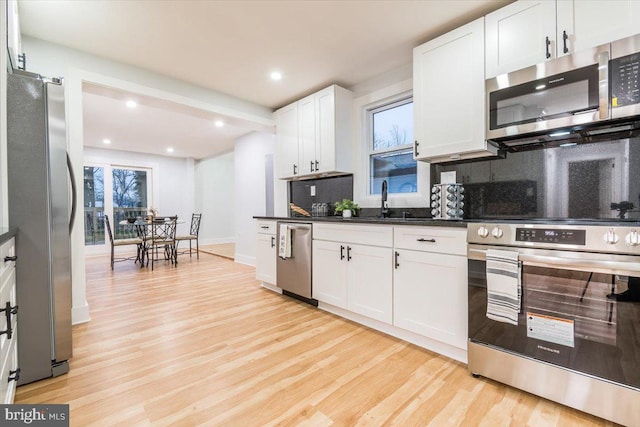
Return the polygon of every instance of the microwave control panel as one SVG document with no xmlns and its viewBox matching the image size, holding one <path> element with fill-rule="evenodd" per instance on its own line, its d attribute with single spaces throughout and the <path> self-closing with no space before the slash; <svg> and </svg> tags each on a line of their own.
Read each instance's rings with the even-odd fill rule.
<svg viewBox="0 0 640 427">
<path fill-rule="evenodd" d="M 537 228 L 516 228 L 516 236 L 515 240 L 521 242 L 550 243 L 559 244 L 582 245 L 586 245 L 586 234 L 585 230 L 569 229 Z"/>
<path fill-rule="evenodd" d="M 640 104 L 640 52 L 610 60 L 611 84 L 611 104 L 612 108 L 621 107 L 629 105 Z"/>
</svg>

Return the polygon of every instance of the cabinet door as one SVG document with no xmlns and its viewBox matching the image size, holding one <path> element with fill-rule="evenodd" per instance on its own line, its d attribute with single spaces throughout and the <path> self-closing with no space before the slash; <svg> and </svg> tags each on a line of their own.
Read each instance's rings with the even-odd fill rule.
<svg viewBox="0 0 640 427">
<path fill-rule="evenodd" d="M 386 323 L 392 324 L 392 302 L 393 298 L 392 285 L 392 249 L 386 248 L 355 245 L 349 244 L 347 254 L 349 259 L 348 264 L 348 309 L 354 312 Z"/>
<path fill-rule="evenodd" d="M 604 1 L 582 0 L 558 0 L 557 7 L 558 55 L 567 54 L 590 48 L 640 33 L 640 1 L 634 0 L 614 0 Z M 566 46 L 568 52 L 564 51 L 565 44 L 563 40 L 565 32 L 567 36 Z"/>
<path fill-rule="evenodd" d="M 276 246 L 275 235 L 265 234 L 257 234 L 256 257 L 256 279 L 272 284 L 276 284 Z"/>
<path fill-rule="evenodd" d="M 278 178 L 288 178 L 296 176 L 300 173 L 298 165 L 298 111 L 297 104 L 295 103 L 281 109 L 276 112 L 277 139 L 278 164 L 277 168 L 278 172 Z"/>
<path fill-rule="evenodd" d="M 316 148 L 317 172 L 329 172 L 336 170 L 336 126 L 335 113 L 336 109 L 335 102 L 335 86 L 332 86 L 317 93 L 315 97 L 316 103 Z"/>
<path fill-rule="evenodd" d="M 347 275 L 346 244 L 335 242 L 314 240 L 312 252 L 313 256 L 312 261 L 313 268 L 312 289 L 312 295 L 314 299 L 342 308 L 347 308 Z M 341 246 L 345 248 L 341 252 Z"/>
<path fill-rule="evenodd" d="M 315 96 L 312 95 L 298 101 L 298 116 L 300 167 L 299 171 L 301 175 L 310 174 L 315 171 L 316 151 L 316 111 Z"/>
<path fill-rule="evenodd" d="M 486 22 L 486 79 L 491 78 L 501 74 L 527 67 L 547 60 L 556 56 L 556 1 L 540 0 L 538 1 L 518 1 L 485 16 Z M 547 49 L 547 37 L 550 43 Z"/>
<path fill-rule="evenodd" d="M 467 334 L 467 262 L 464 256 L 439 254 L 405 250 L 396 250 L 398 254 L 398 266 L 394 270 L 394 325 L 413 332 L 466 350 Z"/>
<path fill-rule="evenodd" d="M 414 49 L 414 132 L 418 145 L 416 158 L 423 159 L 452 155 L 479 150 L 485 147 L 484 115 L 484 25 L 481 18 Z"/>
</svg>

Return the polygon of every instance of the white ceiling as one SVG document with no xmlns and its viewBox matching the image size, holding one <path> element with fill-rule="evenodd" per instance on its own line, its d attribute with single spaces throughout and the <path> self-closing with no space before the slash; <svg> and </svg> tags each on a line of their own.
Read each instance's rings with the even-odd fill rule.
<svg viewBox="0 0 640 427">
<path fill-rule="evenodd" d="M 21 0 L 19 4 L 21 29 L 23 34 L 159 73 L 275 109 L 333 83 L 349 87 L 411 63 L 413 47 L 507 4 L 513 0 L 325 0 L 321 1 L 265 0 L 246 1 L 162 0 L 94 1 L 84 0 Z M 117 109 L 109 97 L 91 94 L 86 103 L 87 114 L 95 114 L 95 122 L 107 127 L 123 121 L 123 116 L 111 116 Z M 143 130 L 155 127 L 141 125 L 130 129 L 136 140 L 144 138 L 144 147 L 160 145 L 157 133 L 146 139 Z M 234 133 L 227 129 L 219 138 L 216 133 L 212 138 L 224 146 Z M 279 82 L 270 81 L 269 75 L 272 70 L 280 70 L 285 77 Z M 207 140 L 200 126 L 193 130 L 194 139 Z M 158 120 L 162 118 L 162 112 L 155 119 L 149 110 L 139 114 Z M 188 123 L 181 125 L 174 122 L 175 128 L 191 128 Z M 207 153 L 193 154 L 197 158 Z"/>
</svg>

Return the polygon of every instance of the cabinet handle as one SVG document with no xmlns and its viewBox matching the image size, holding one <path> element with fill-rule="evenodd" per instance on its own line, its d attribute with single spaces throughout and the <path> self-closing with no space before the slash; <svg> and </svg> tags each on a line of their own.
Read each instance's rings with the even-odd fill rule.
<svg viewBox="0 0 640 427">
<path fill-rule="evenodd" d="M 21 370 L 22 369 L 18 368 L 15 370 L 11 370 L 9 371 L 8 382 L 14 381 L 18 381 L 20 378 L 20 374 Z"/>
<path fill-rule="evenodd" d="M 275 247 L 275 236 L 271 236 L 271 246 L 272 248 Z"/>
<path fill-rule="evenodd" d="M 0 308 L 0 312 L 5 312 L 6 319 L 7 329 L 3 331 L 0 331 L 0 335 L 7 334 L 7 339 L 11 339 L 13 332 L 11 319 L 12 315 L 17 314 L 18 310 L 18 306 L 11 306 L 10 302 L 6 301 L 5 308 L 1 309 Z"/>
<path fill-rule="evenodd" d="M 347 261 L 350 261 L 352 257 L 351 256 L 350 254 L 351 248 L 350 246 L 347 246 Z"/>
<path fill-rule="evenodd" d="M 342 244 L 340 247 L 340 260 L 343 260 L 344 258 L 344 250 L 345 248 Z"/>
<path fill-rule="evenodd" d="M 420 242 L 424 242 L 435 243 L 436 241 L 436 240 L 432 238 L 430 239 L 418 238 L 417 241 Z"/>
<path fill-rule="evenodd" d="M 419 154 L 418 149 L 419 144 L 416 139 L 414 142 L 414 157 L 417 158 Z"/>
<path fill-rule="evenodd" d="M 551 54 L 549 49 L 551 42 L 548 36 L 545 37 L 546 51 L 546 57 L 547 59 L 551 58 Z"/>
<path fill-rule="evenodd" d="M 319 163 L 316 159 L 315 162 L 315 171 L 319 171 Z"/>
<path fill-rule="evenodd" d="M 310 172 L 313 172 L 314 170 L 314 162 L 312 161 L 310 161 Z"/>
<path fill-rule="evenodd" d="M 15 261 L 17 260 L 17 256 L 5 256 L 4 261 L 4 262 Z"/>
<path fill-rule="evenodd" d="M 297 175 L 297 165 L 295 164 L 293 164 L 293 175 Z"/>
<path fill-rule="evenodd" d="M 395 251 L 394 258 L 395 269 L 396 269 L 400 266 L 399 265 L 398 259 L 400 255 L 399 252 Z"/>
<path fill-rule="evenodd" d="M 569 52 L 569 50 L 567 46 L 568 35 L 567 35 L 566 31 L 563 30 L 563 36 L 562 34 L 563 40 L 563 53 L 565 53 L 565 54 Z"/>
<path fill-rule="evenodd" d="M 262 225 L 261 228 L 264 229 L 268 229 L 269 227 L 270 226 Z"/>
</svg>

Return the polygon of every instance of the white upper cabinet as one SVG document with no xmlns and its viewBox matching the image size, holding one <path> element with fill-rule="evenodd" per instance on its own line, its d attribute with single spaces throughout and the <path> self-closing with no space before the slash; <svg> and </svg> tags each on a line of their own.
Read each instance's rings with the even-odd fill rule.
<svg viewBox="0 0 640 427">
<path fill-rule="evenodd" d="M 333 85 L 281 109 L 276 112 L 277 135 L 279 159 L 278 178 L 291 179 L 352 172 L 351 159 L 351 125 L 352 93 L 346 89 Z"/>
<path fill-rule="evenodd" d="M 486 22 L 486 78 L 492 77 L 539 63 L 556 56 L 556 1 L 544 0 L 538 1 L 518 1 L 485 16 Z"/>
<path fill-rule="evenodd" d="M 576 52 L 640 33 L 640 0 L 612 0 L 604 1 L 582 0 L 557 0 L 557 38 L 559 45 L 559 54 Z M 565 32 L 567 38 L 565 51 L 564 36 Z"/>
<path fill-rule="evenodd" d="M 275 113 L 277 130 L 277 173 L 279 178 L 295 177 L 299 172 L 298 155 L 298 105 L 295 103 L 282 108 Z"/>
<path fill-rule="evenodd" d="M 492 146 L 488 146 L 485 140 L 484 63 L 484 18 L 481 18 L 413 49 L 413 67 L 414 132 L 415 138 L 414 157 L 422 161 L 438 162 L 485 156 L 496 154 Z"/>
<path fill-rule="evenodd" d="M 541 63 L 547 60 L 586 49 L 639 33 L 640 29 L 640 2 L 636 0 L 614 0 L 606 1 L 584 0 L 543 0 L 535 1 L 521 0 L 500 9 L 486 16 L 486 78 L 492 78 L 498 75 Z"/>
</svg>

